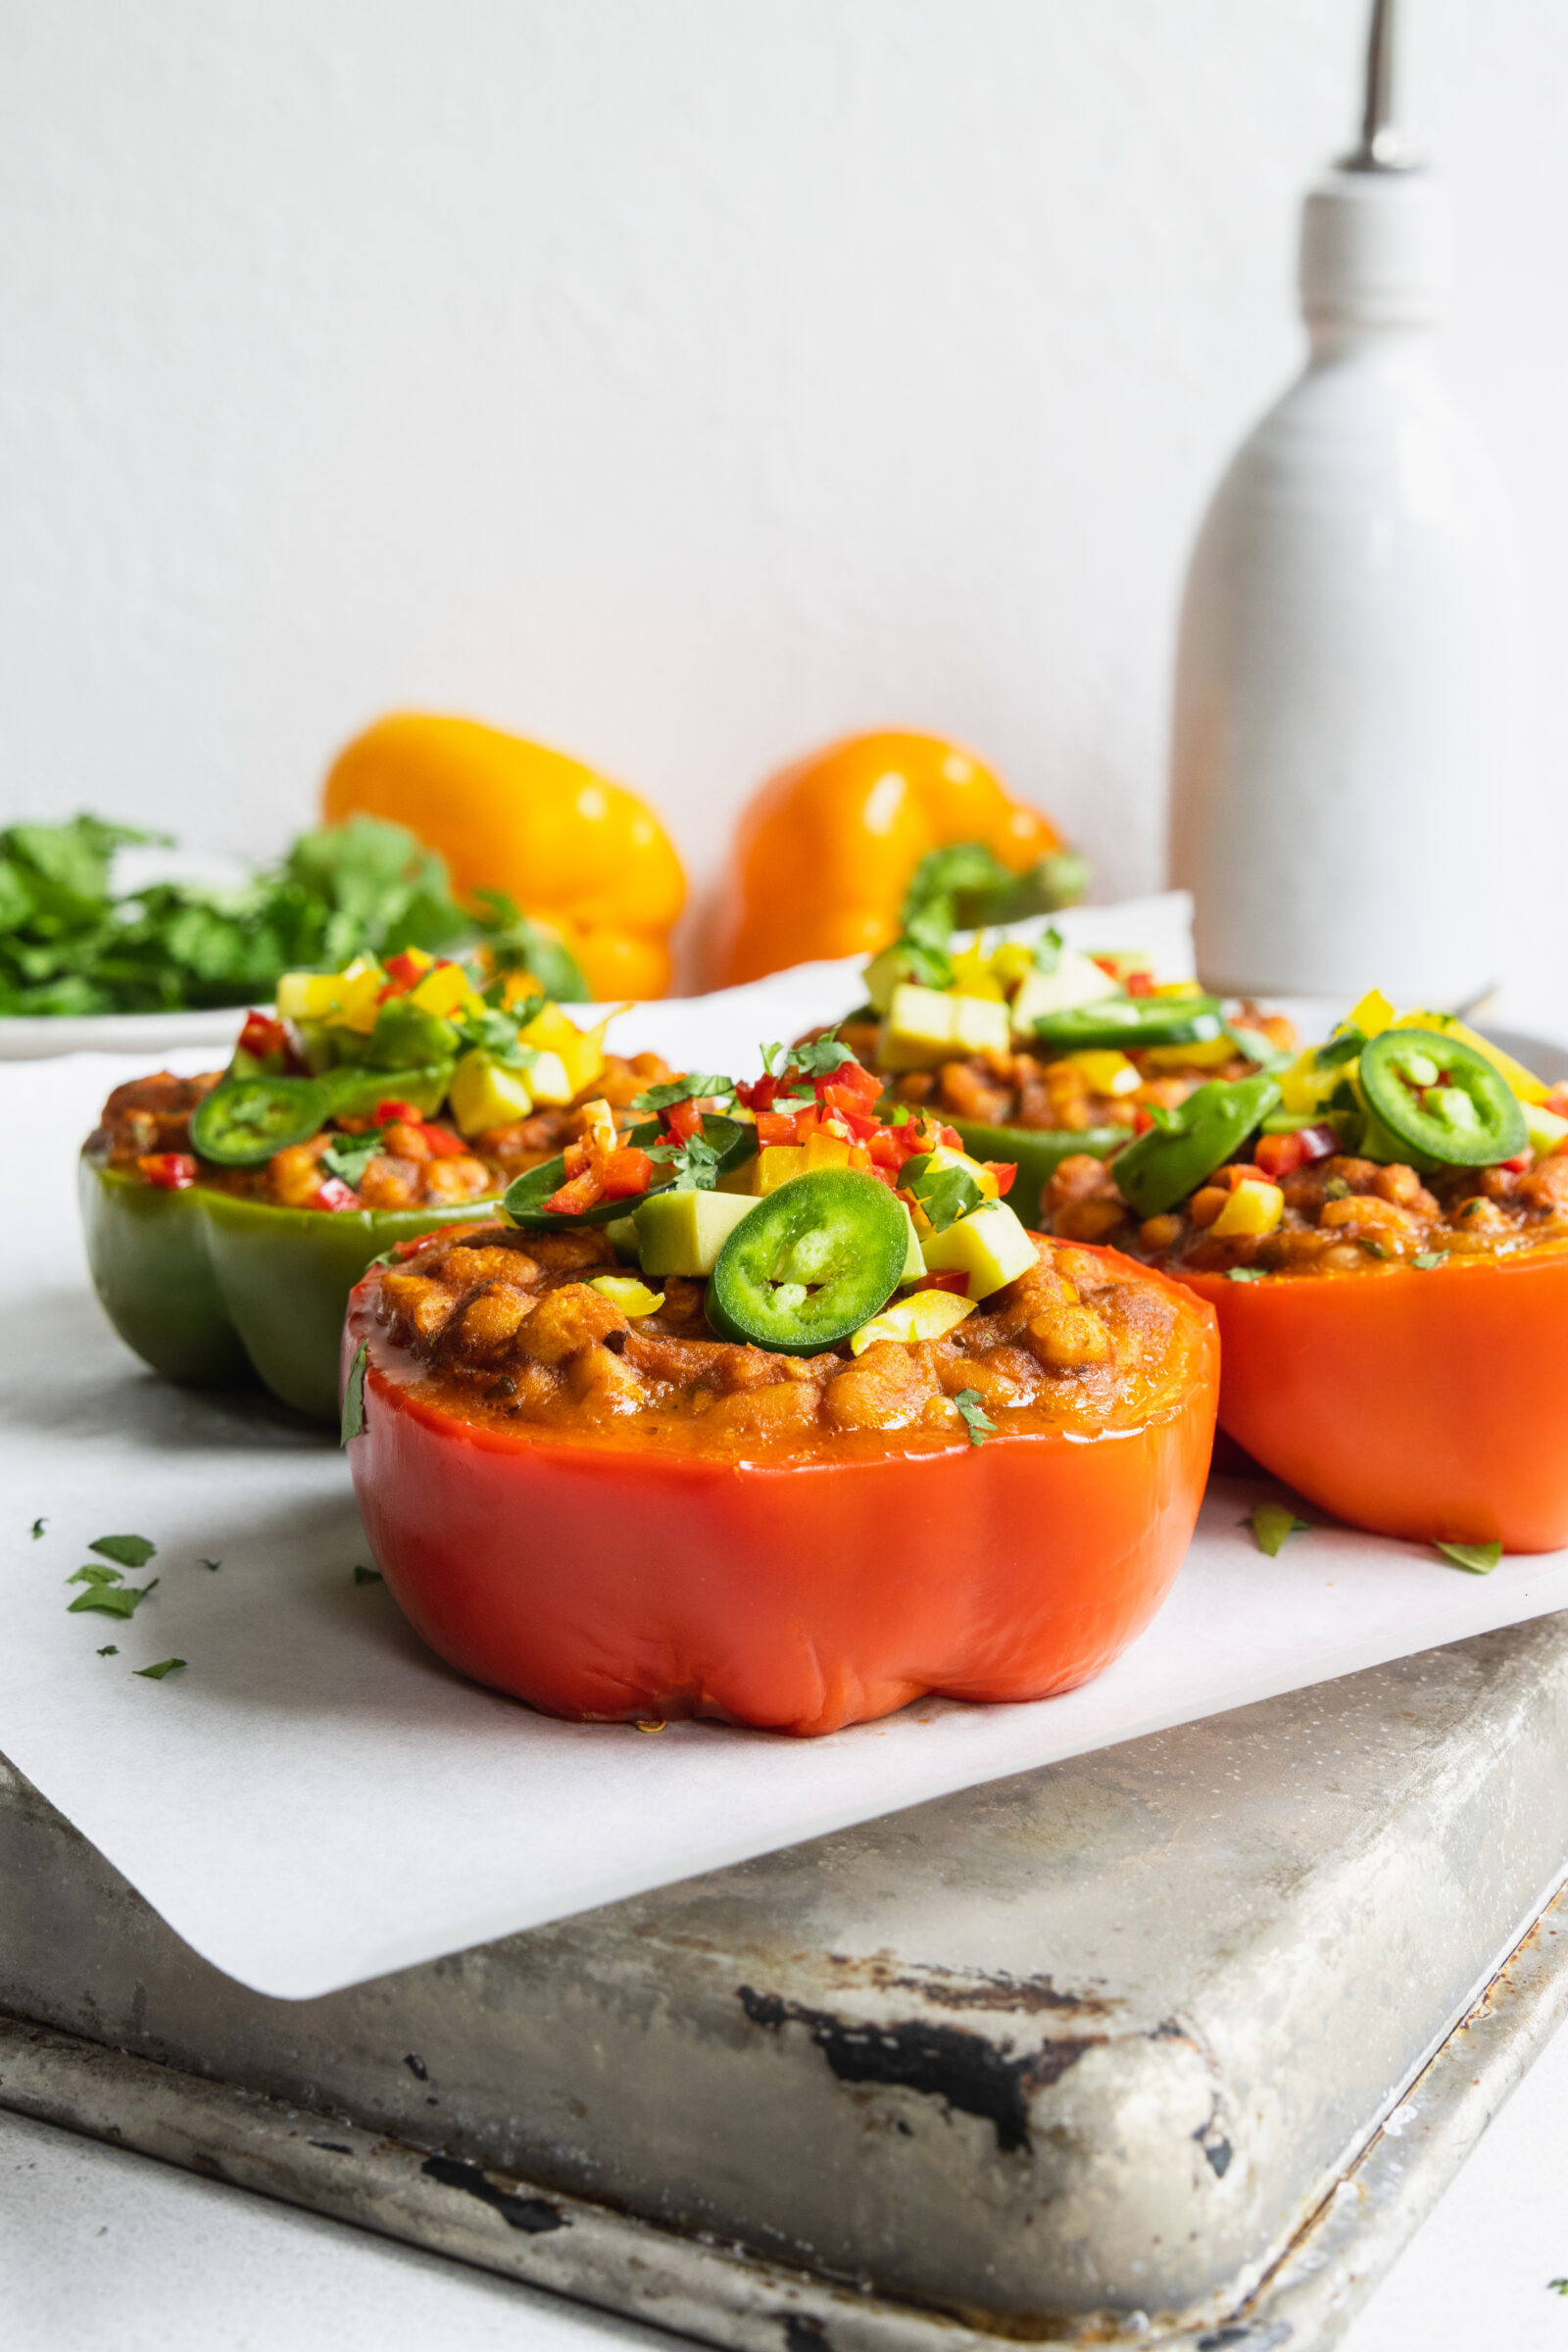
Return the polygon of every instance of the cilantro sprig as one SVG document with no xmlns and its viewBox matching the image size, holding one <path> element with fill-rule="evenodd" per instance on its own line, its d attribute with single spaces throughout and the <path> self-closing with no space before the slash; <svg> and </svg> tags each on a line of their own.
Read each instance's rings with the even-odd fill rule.
<svg viewBox="0 0 1568 2352">
<path fill-rule="evenodd" d="M 648 1147 L 648 1156 L 656 1162 L 669 1166 L 673 1175 L 671 1190 L 677 1192 L 696 1192 L 715 1189 L 721 1163 L 720 1152 L 699 1132 L 683 1142 L 659 1143 Z"/>
<path fill-rule="evenodd" d="M 928 1218 L 934 1232 L 941 1233 L 979 1206 L 986 1198 L 976 1180 L 961 1166 L 939 1166 L 930 1152 L 916 1155 L 906 1161 L 900 1176 L 900 1188 L 910 1193 Z"/>
<path fill-rule="evenodd" d="M 1274 1501 L 1264 1501 L 1255 1505 L 1238 1524 L 1250 1527 L 1258 1549 L 1270 1557 L 1277 1557 L 1290 1536 L 1310 1531 L 1313 1524 L 1298 1516 L 1289 1506 Z"/>
<path fill-rule="evenodd" d="M 1499 1563 L 1502 1556 L 1502 1544 L 1498 1542 L 1471 1544 L 1462 1543 L 1438 1541 L 1433 1547 L 1454 1565 L 1472 1574 L 1483 1575 L 1491 1573 Z"/>
<path fill-rule="evenodd" d="M 688 1102 L 703 1101 L 731 1102 L 736 1094 L 736 1081 L 725 1075 L 688 1074 L 672 1081 L 650 1087 L 632 1101 L 630 1107 L 637 1111 L 656 1114 Z"/>
<path fill-rule="evenodd" d="M 980 1393 L 973 1389 L 965 1389 L 955 1396 L 952 1399 L 964 1423 L 969 1445 L 976 1447 L 982 1445 L 986 1438 L 996 1433 L 997 1426 L 985 1411 Z"/>
</svg>

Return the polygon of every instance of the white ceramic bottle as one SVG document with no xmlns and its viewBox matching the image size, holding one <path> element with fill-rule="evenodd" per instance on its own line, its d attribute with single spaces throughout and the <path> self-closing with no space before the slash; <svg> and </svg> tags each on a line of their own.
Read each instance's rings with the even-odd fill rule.
<svg viewBox="0 0 1568 2352">
<path fill-rule="evenodd" d="M 1393 4 L 1376 0 L 1362 145 L 1305 198 L 1298 281 L 1311 349 L 1303 373 L 1244 443 L 1213 497 L 1191 562 L 1181 619 L 1173 728 L 1172 878 L 1196 893 L 1198 959 L 1206 980 L 1228 990 L 1337 997 L 1376 982 L 1403 1003 L 1463 1004 L 1505 975 L 1520 922 L 1520 828 L 1534 800 L 1525 607 L 1512 515 L 1491 462 L 1440 382 L 1432 346 L 1448 266 L 1446 208 L 1429 173 L 1403 164 L 1391 118 Z"/>
</svg>

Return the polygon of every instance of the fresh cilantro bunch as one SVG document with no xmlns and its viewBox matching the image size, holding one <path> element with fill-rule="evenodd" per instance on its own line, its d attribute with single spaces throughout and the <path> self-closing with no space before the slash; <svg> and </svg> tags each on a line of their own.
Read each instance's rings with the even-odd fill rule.
<svg viewBox="0 0 1568 2352">
<path fill-rule="evenodd" d="M 285 970 L 337 970 L 359 954 L 385 957 L 413 946 L 436 953 L 482 936 L 503 962 L 525 964 L 556 996 L 585 1001 L 583 977 L 560 942 L 498 897 L 477 921 L 455 902 L 445 862 L 404 828 L 365 816 L 298 837 L 281 862 L 229 889 L 171 880 L 122 894 L 113 890 L 112 858 L 122 845 L 167 843 L 168 838 L 81 813 L 63 825 L 18 823 L 0 830 L 0 1016 L 170 1011 L 246 1004 L 267 999 Z"/>
</svg>

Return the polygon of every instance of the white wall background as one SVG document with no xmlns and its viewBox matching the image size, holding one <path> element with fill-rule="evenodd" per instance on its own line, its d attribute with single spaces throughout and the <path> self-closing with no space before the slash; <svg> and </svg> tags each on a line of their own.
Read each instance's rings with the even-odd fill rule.
<svg viewBox="0 0 1568 2352">
<path fill-rule="evenodd" d="M 771 765 L 840 729 L 894 721 L 962 736 L 1063 819 L 1099 861 L 1102 896 L 1159 877 L 1165 713 L 1175 601 L 1189 536 L 1223 457 L 1296 363 L 1291 279 L 1298 191 L 1351 130 L 1365 0 L 0 0 L 0 693 L 6 815 L 93 808 L 168 824 L 194 846 L 270 853 L 304 820 L 332 748 L 387 706 L 460 709 L 575 751 L 647 793 L 669 817 L 698 877 L 710 873 L 733 810 Z M 1409 122 L 1453 188 L 1463 271 L 1448 339 L 1451 373 L 1511 472 L 1541 581 L 1548 672 L 1568 630 L 1568 11 L 1559 0 L 1409 0 Z M 1568 721 L 1547 705 L 1552 776 L 1568 761 Z"/>
</svg>

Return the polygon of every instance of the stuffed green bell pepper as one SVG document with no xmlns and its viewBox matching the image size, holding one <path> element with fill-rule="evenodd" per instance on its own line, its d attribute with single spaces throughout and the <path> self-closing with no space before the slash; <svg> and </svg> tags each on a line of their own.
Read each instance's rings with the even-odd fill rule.
<svg viewBox="0 0 1568 2352">
<path fill-rule="evenodd" d="M 339 974 L 285 974 L 275 1014 L 250 1013 L 226 1070 L 188 1079 L 155 1073 L 116 1089 L 80 1157 L 79 1192 L 89 1263 L 99 1298 L 121 1338 L 157 1372 L 194 1386 L 226 1386 L 257 1378 L 285 1403 L 323 1422 L 337 1419 L 337 1354 L 347 1296 L 372 1260 L 416 1236 L 484 1214 L 514 1182 L 572 1145 L 588 1121 L 632 1126 L 631 1099 L 669 1074 L 657 1055 L 627 1061 L 604 1052 L 602 1028 L 586 1032 L 512 974 L 481 989 L 466 968 L 411 950 L 383 966 L 362 959 Z"/>
</svg>

